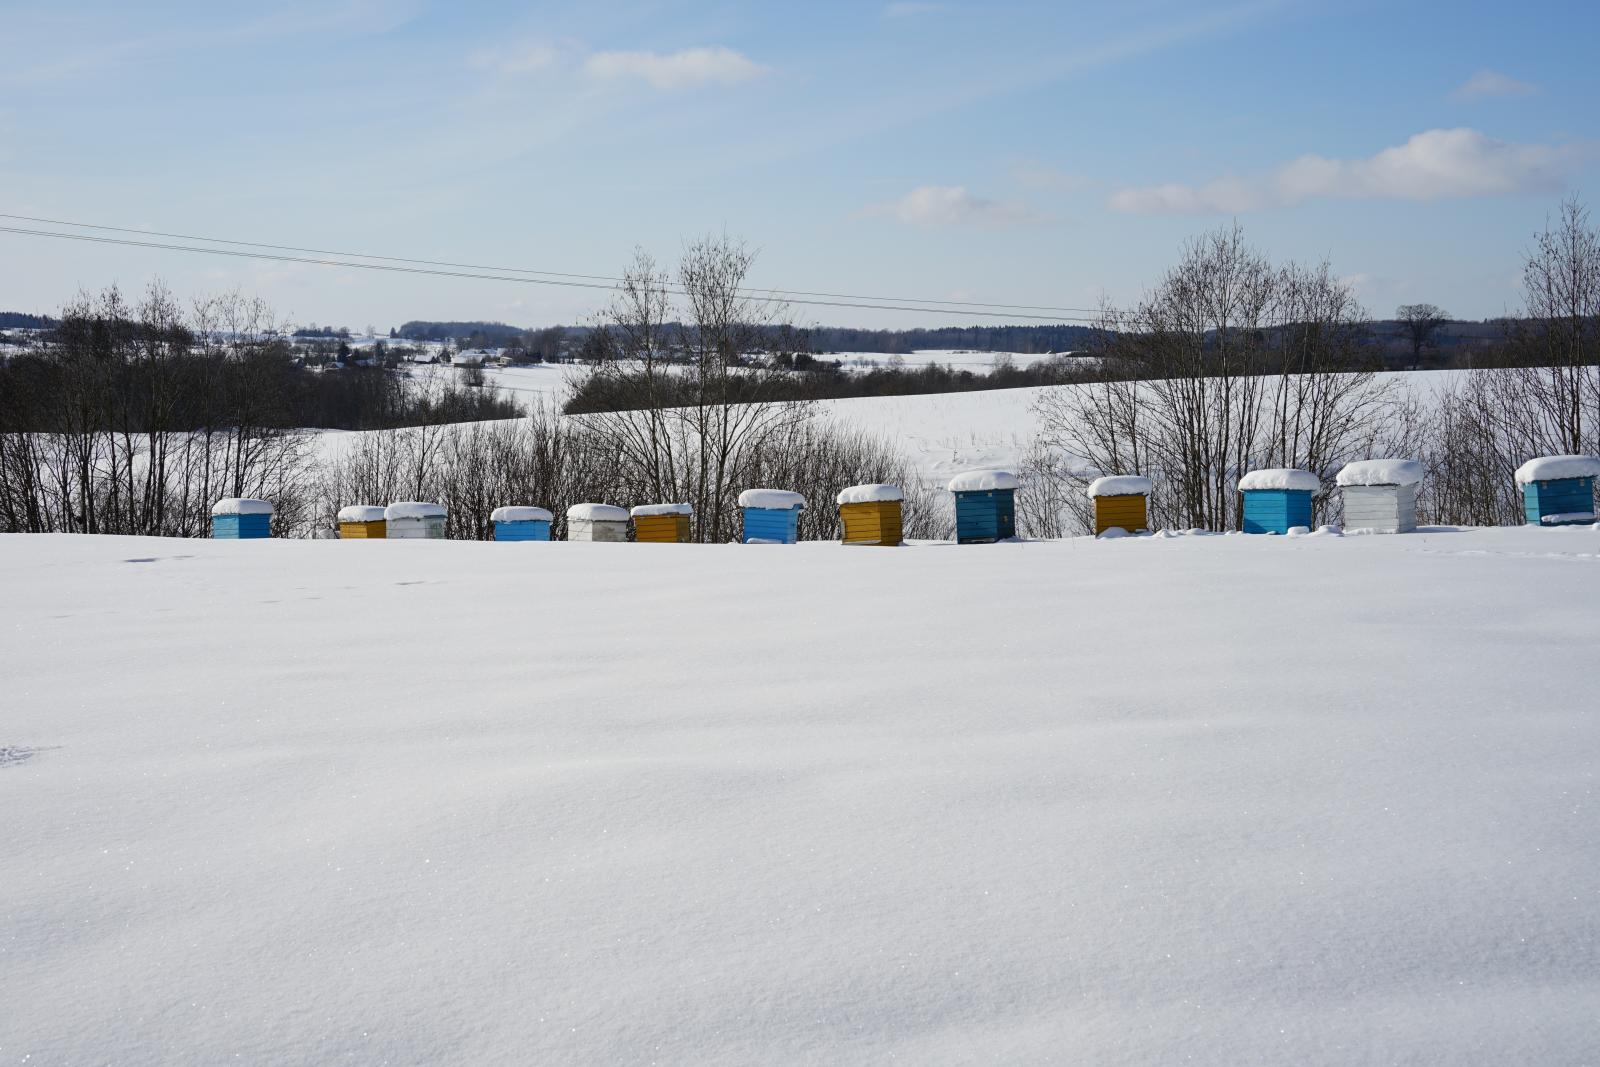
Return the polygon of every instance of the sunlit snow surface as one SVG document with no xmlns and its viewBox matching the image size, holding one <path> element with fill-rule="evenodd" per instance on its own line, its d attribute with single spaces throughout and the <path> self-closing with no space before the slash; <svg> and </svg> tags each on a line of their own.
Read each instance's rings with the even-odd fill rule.
<svg viewBox="0 0 1600 1067">
<path fill-rule="evenodd" d="M 1600 666 L 1600 530 L 1572 527 L 1345 538 L 1189 537 L 896 548 L 198 540 L 0 536 L 0 1061 L 35 1064 L 398 1063 L 609 1063 L 1568 1064 L 1592 1057 L 1600 989 Z"/>
</svg>

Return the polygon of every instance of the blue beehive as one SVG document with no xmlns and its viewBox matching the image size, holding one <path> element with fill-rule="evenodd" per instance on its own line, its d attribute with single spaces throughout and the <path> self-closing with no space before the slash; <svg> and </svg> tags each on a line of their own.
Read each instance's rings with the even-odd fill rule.
<svg viewBox="0 0 1600 1067">
<path fill-rule="evenodd" d="M 748 544 L 793 544 L 797 542 L 797 519 L 804 506 L 804 498 L 798 493 L 776 489 L 747 489 L 740 494 L 738 501 L 743 517 L 741 542 Z"/>
<path fill-rule="evenodd" d="M 957 544 L 991 543 L 1015 537 L 1015 511 L 1014 494 L 1019 482 L 1014 474 L 999 470 L 975 470 L 958 475 L 950 481 L 947 487 L 955 496 Z"/>
<path fill-rule="evenodd" d="M 1308 471 L 1284 468 L 1274 468 L 1248 472 L 1238 486 L 1244 497 L 1242 532 L 1258 534 L 1269 533 L 1286 534 L 1295 527 L 1310 527 L 1312 519 L 1312 498 L 1321 487 L 1320 479 Z"/>
<path fill-rule="evenodd" d="M 553 515 L 548 509 L 532 506 L 501 506 L 491 513 L 495 541 L 549 541 Z"/>
<path fill-rule="evenodd" d="M 244 539 L 269 538 L 273 505 L 268 501 L 249 498 L 225 498 L 216 502 L 211 511 L 213 535 L 214 539 Z"/>
<path fill-rule="evenodd" d="M 1584 525 L 1596 522 L 1594 491 L 1596 477 L 1600 475 L 1600 457 L 1565 455 L 1538 458 L 1523 464 L 1514 475 L 1523 495 L 1525 519 L 1528 525 L 1541 526 Z"/>
</svg>

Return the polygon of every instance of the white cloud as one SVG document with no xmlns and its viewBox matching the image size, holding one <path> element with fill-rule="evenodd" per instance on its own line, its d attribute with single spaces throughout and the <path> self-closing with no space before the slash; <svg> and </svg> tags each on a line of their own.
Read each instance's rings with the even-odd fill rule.
<svg viewBox="0 0 1600 1067">
<path fill-rule="evenodd" d="M 557 58 L 557 49 L 547 44 L 532 42 L 488 49 L 475 53 L 470 59 L 471 65 L 477 69 L 493 71 L 505 75 L 520 75 L 541 71 L 553 65 Z"/>
<path fill-rule="evenodd" d="M 616 51 L 595 53 L 585 61 L 584 68 L 590 76 L 608 80 L 641 79 L 658 89 L 668 90 L 692 88 L 708 85 L 742 83 L 758 78 L 767 72 L 767 68 L 726 47 L 699 47 L 666 54 L 644 51 Z"/>
<path fill-rule="evenodd" d="M 1470 128 L 1428 130 L 1364 159 L 1340 160 L 1314 155 L 1303 156 L 1262 177 L 1224 177 L 1199 186 L 1173 184 L 1120 190 L 1111 197 L 1108 206 L 1117 211 L 1140 214 L 1232 214 L 1294 205 L 1313 198 L 1427 201 L 1450 198 L 1518 193 L 1554 189 L 1585 153 L 1580 147 L 1503 142 Z"/>
<path fill-rule="evenodd" d="M 929 228 L 965 226 L 991 229 L 1040 223 L 1046 220 L 1021 202 L 999 201 L 976 196 L 963 186 L 940 186 L 926 185 L 912 190 L 897 200 L 869 207 L 866 213 L 873 216 L 888 217 L 905 224 Z"/>
<path fill-rule="evenodd" d="M 1452 98 L 1461 101 L 1471 101 L 1490 98 L 1523 97 L 1536 94 L 1540 91 L 1538 86 L 1518 80 L 1500 72 L 1484 69 L 1475 73 L 1464 83 L 1452 92 Z"/>
</svg>

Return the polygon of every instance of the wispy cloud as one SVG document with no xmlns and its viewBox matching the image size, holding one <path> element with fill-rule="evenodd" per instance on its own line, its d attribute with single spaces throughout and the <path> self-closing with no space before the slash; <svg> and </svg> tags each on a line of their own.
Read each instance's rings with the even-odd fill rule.
<svg viewBox="0 0 1600 1067">
<path fill-rule="evenodd" d="M 1485 69 L 1477 72 L 1450 94 L 1454 100 L 1470 102 L 1483 99 L 1525 97 L 1540 93 L 1539 87 L 1496 71 Z"/>
<path fill-rule="evenodd" d="M 1138 214 L 1232 214 L 1294 205 L 1313 198 L 1418 201 L 1539 191 L 1559 187 L 1566 173 L 1587 153 L 1581 146 L 1521 144 L 1496 140 L 1470 128 L 1428 130 L 1366 158 L 1342 160 L 1313 155 L 1303 156 L 1262 177 L 1224 177 L 1198 186 L 1174 184 L 1118 190 L 1108 202 L 1112 210 Z"/>
<path fill-rule="evenodd" d="M 482 50 L 471 55 L 469 62 L 474 68 L 511 76 L 527 74 L 547 69 L 555 63 L 558 57 L 557 48 L 542 42 L 526 42 L 518 44 L 499 46 Z"/>
<path fill-rule="evenodd" d="M 82 77 L 114 75 L 125 63 L 150 55 L 200 52 L 310 37 L 357 37 L 387 33 L 416 18 L 421 0 L 334 0 L 330 2 L 303 2 L 249 12 L 245 18 L 232 18 L 233 10 L 218 6 L 223 19 L 178 21 L 169 26 L 155 19 L 149 23 L 156 28 L 134 32 L 120 32 L 115 22 L 100 36 L 88 34 L 73 39 L 71 52 L 34 64 L 19 62 L 0 70 L 0 83 L 44 83 Z"/>
<path fill-rule="evenodd" d="M 927 228 L 964 227 L 995 229 L 1043 223 L 1048 220 L 1021 202 L 993 200 L 975 195 L 963 186 L 946 186 L 926 185 L 916 188 L 894 201 L 869 206 L 865 213 L 871 216 L 891 218 L 903 224 Z"/>
<path fill-rule="evenodd" d="M 748 82 L 767 73 L 767 68 L 736 51 L 725 47 L 698 47 L 671 53 L 660 53 L 645 51 L 610 51 L 593 53 L 584 63 L 584 71 L 593 77 L 605 80 L 643 80 L 656 89 L 674 90 Z"/>
</svg>

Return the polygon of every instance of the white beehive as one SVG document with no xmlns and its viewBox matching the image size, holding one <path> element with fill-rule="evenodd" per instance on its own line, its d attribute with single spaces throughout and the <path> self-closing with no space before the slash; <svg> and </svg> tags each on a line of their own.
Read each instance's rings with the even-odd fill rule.
<svg viewBox="0 0 1600 1067">
<path fill-rule="evenodd" d="M 623 508 L 601 503 L 581 503 L 570 506 L 567 512 L 567 541 L 615 542 L 627 542 L 629 512 Z"/>
<path fill-rule="evenodd" d="M 1346 465 L 1337 476 L 1343 502 L 1343 524 L 1347 532 L 1404 533 L 1416 529 L 1416 502 L 1423 471 L 1422 464 L 1412 460 L 1385 459 L 1357 461 Z"/>
</svg>

